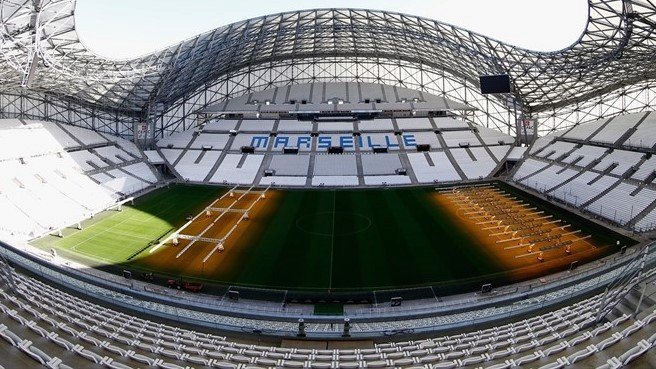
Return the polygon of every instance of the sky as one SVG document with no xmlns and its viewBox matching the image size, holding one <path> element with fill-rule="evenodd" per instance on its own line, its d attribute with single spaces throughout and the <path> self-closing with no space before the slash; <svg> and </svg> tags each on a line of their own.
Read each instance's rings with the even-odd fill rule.
<svg viewBox="0 0 656 369">
<path fill-rule="evenodd" d="M 317 8 L 365 8 L 391 11 L 426 17 L 459 26 L 517 46 L 540 51 L 553 51 L 565 48 L 577 40 L 585 27 L 588 15 L 586 0 L 358 0 L 267 0 L 247 0 L 235 1 L 213 0 L 77 0 L 76 15 L 76 26 L 81 40 L 90 49 L 101 56 L 118 59 L 131 58 L 159 50 L 196 35 L 241 20 L 286 11 Z"/>
</svg>

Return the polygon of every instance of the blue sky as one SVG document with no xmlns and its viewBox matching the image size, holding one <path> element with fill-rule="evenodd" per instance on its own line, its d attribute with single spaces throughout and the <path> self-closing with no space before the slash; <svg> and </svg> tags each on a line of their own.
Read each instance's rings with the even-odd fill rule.
<svg viewBox="0 0 656 369">
<path fill-rule="evenodd" d="M 461 26 L 509 43 L 534 50 L 549 51 L 561 49 L 569 45 L 579 37 L 585 25 L 587 17 L 587 0 L 414 0 L 410 1 L 386 0 L 299 0 L 295 1 L 279 0 L 252 0 L 232 1 L 208 0 L 77 0 L 76 23 L 81 40 L 92 50 L 103 56 L 117 58 L 128 58 L 158 50 L 195 35 L 236 21 L 268 14 L 291 10 L 332 7 L 344 7 L 378 9 L 387 10 L 422 16 Z"/>
</svg>

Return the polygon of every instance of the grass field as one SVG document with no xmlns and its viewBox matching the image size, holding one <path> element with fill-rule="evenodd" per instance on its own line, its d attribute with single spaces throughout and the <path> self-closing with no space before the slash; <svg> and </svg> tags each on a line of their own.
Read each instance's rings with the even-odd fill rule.
<svg viewBox="0 0 656 369">
<path fill-rule="evenodd" d="M 35 242 L 36 246 L 46 249 L 53 247 L 66 256 L 95 267 L 152 271 L 160 275 L 178 276 L 222 284 L 285 289 L 326 291 L 387 289 L 440 284 L 451 285 L 492 281 L 503 283 L 513 281 L 513 269 L 499 259 L 497 250 L 486 246 L 462 224 L 462 220 L 433 200 L 437 193 L 433 188 L 363 190 L 336 191 L 332 190 L 270 191 L 249 214 L 251 219 L 239 225 L 236 232 L 225 242 L 225 252 L 211 254 L 206 263 L 200 261 L 217 245 L 204 242 L 196 242 L 177 258 L 186 243 L 175 246 L 168 242 L 152 253 L 153 246 L 183 225 L 190 214 L 197 214 L 225 193 L 225 188 L 180 185 L 159 190 L 137 200 L 134 206 L 125 206 L 122 212 L 107 212 L 86 224 L 83 231 L 67 230 L 63 238 L 45 237 Z M 569 214 L 569 221 L 593 236 L 591 240 L 599 250 L 597 257 L 614 251 L 613 244 L 618 235 Z M 233 224 L 237 216 L 231 213 L 222 218 L 216 227 L 216 235 L 226 233 L 222 223 Z M 191 227 L 198 230 L 210 228 L 213 218 L 200 217 Z M 237 209 L 244 200 L 226 199 L 226 204 L 234 202 Z M 559 209 L 548 209 L 552 214 Z"/>
<path fill-rule="evenodd" d="M 150 242 L 164 237 L 179 227 L 188 215 L 197 213 L 209 202 L 227 190 L 216 187 L 186 186 L 174 186 L 155 191 L 137 199 L 134 206 L 124 205 L 122 211 L 108 211 L 100 214 L 94 219 L 83 222 L 83 232 L 72 229 L 63 230 L 64 238 L 48 236 L 35 241 L 35 245 L 44 249 L 53 247 L 66 256 L 91 266 L 99 266 L 120 264 L 130 260 L 147 247 Z"/>
</svg>

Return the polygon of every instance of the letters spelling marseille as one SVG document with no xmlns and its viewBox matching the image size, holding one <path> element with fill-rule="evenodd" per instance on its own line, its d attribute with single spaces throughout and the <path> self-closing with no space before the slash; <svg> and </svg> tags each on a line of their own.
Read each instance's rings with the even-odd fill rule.
<svg viewBox="0 0 656 369">
<path fill-rule="evenodd" d="M 317 149 L 325 149 L 335 146 L 339 146 L 346 149 L 355 147 L 356 143 L 359 147 L 372 149 L 378 147 L 386 147 L 391 148 L 400 147 L 395 136 L 391 135 L 379 135 L 375 136 L 367 135 L 363 135 L 355 137 L 351 135 L 335 136 L 320 136 L 316 138 L 309 135 L 297 135 L 291 136 L 279 135 L 272 138 L 268 136 L 252 136 L 250 146 L 257 148 L 267 148 L 269 144 L 269 140 L 273 139 L 273 149 L 280 149 L 288 147 L 295 147 L 301 149 L 311 149 L 313 140 L 317 140 Z M 405 134 L 401 136 L 405 148 L 416 147 L 416 140 L 414 134 Z"/>
</svg>

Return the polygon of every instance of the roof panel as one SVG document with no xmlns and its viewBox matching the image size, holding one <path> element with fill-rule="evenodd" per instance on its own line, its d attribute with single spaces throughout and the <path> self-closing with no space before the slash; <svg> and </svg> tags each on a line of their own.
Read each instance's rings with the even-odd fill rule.
<svg viewBox="0 0 656 369">
<path fill-rule="evenodd" d="M 0 73 L 3 77 L 2 89 L 20 88 L 27 73 L 28 50 L 36 48 L 40 58 L 30 89 L 76 99 L 83 103 L 101 104 L 111 109 L 141 110 L 152 104 L 167 104 L 222 76 L 249 65 L 261 64 L 277 60 L 310 57 L 316 58 L 340 56 L 366 57 L 415 62 L 430 68 L 445 69 L 474 81 L 480 73 L 510 73 L 518 96 L 526 106 L 535 111 L 557 106 L 563 106 L 628 83 L 656 77 L 654 25 L 656 14 L 653 3 L 624 0 L 589 0 L 590 16 L 587 28 L 577 43 L 559 52 L 537 52 L 518 48 L 454 26 L 423 18 L 395 13 L 356 9 L 321 9 L 282 13 L 242 21 L 207 32 L 158 52 L 129 60 L 117 61 L 100 58 L 87 50 L 77 37 L 74 20 L 75 0 L 43 0 L 40 11 L 35 10 L 32 0 L 2 2 L 3 48 L 4 60 L 0 65 Z M 30 32 L 38 30 L 40 36 L 34 44 Z M 39 19 L 39 24 L 30 24 L 31 19 Z"/>
</svg>

